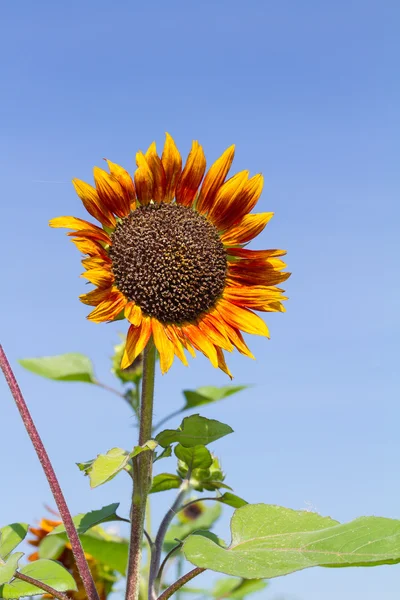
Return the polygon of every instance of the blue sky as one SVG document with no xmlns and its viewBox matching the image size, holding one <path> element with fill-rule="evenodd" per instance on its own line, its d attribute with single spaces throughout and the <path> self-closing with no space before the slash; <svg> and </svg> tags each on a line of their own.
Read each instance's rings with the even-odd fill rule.
<svg viewBox="0 0 400 600">
<path fill-rule="evenodd" d="M 209 164 L 231 143 L 238 145 L 233 172 L 245 169 L 265 174 L 265 186 L 259 210 L 276 212 L 274 218 L 252 248 L 286 247 L 292 276 L 286 286 L 290 297 L 286 314 L 268 316 L 272 340 L 249 339 L 257 361 L 234 355 L 228 358 L 237 383 L 254 383 L 250 390 L 202 411 L 205 416 L 228 422 L 236 433 L 214 444 L 232 486 L 250 502 L 277 503 L 294 508 L 310 508 L 344 521 L 366 514 L 400 518 L 399 443 L 398 294 L 398 200 L 399 112 L 398 43 L 399 5 L 396 1 L 265 1 L 138 2 L 97 0 L 31 3 L 27 0 L 2 6 L 2 47 L 0 173 L 2 192 L 3 289 L 1 337 L 60 478 L 73 512 L 81 512 L 120 500 L 122 512 L 128 510 L 129 482 L 122 477 L 92 492 L 74 464 L 115 446 L 131 447 L 136 435 L 127 407 L 104 392 L 82 384 L 57 384 L 37 378 L 18 367 L 17 358 L 76 351 L 92 356 L 99 377 L 110 384 L 109 355 L 123 324 L 100 326 L 85 321 L 86 309 L 76 298 L 84 291 L 78 254 L 61 232 L 48 229 L 47 219 L 64 214 L 85 215 L 69 181 L 75 176 L 91 182 L 91 168 L 105 156 L 133 171 L 135 152 L 156 140 L 161 149 L 165 130 L 171 133 L 185 156 L 193 138 L 202 142 Z M 43 503 L 52 504 L 51 496 L 4 382 L 1 382 L 1 522 L 34 521 L 42 515 Z M 397 599 L 399 566 L 370 569 L 309 570 L 274 581 L 262 598 L 301 600 Z M 161 417 L 181 404 L 181 391 L 204 384 L 225 385 L 227 378 L 199 357 L 186 369 L 178 365 L 157 382 L 156 416 Z M 216 529 L 228 539 L 228 510 Z M 172 497 L 165 495 L 159 503 L 169 503 Z"/>
</svg>

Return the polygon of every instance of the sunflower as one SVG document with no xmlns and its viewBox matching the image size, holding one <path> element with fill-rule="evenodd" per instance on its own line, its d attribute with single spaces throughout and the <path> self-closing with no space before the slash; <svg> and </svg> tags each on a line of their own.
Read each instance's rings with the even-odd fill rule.
<svg viewBox="0 0 400 600">
<path fill-rule="evenodd" d="M 194 140 L 183 170 L 181 156 L 171 136 L 167 134 L 161 158 L 153 142 L 146 153 L 137 152 L 134 179 L 119 165 L 107 160 L 109 171 L 94 167 L 95 187 L 75 178 L 73 184 L 87 211 L 101 226 L 68 215 L 50 220 L 50 226 L 71 229 L 69 235 L 76 246 L 86 257 L 81 260 L 86 272 L 81 276 L 96 286 L 94 290 L 80 296 L 82 303 L 95 307 L 87 319 L 96 322 L 108 322 L 124 316 L 130 324 L 120 368 L 127 368 L 144 349 L 152 336 L 160 357 L 161 370 L 164 374 L 171 367 L 175 355 L 187 366 L 185 348 L 193 357 L 196 349 L 203 353 L 214 367 L 218 367 L 231 376 L 222 350 L 230 352 L 235 348 L 244 355 L 254 358 L 244 340 L 241 332 L 270 337 L 266 323 L 252 311 L 283 312 L 283 290 L 277 286 L 289 277 L 289 273 L 282 272 L 286 265 L 280 258 L 286 252 L 282 250 L 251 250 L 243 247 L 262 231 L 274 213 L 250 214 L 261 194 L 264 179 L 260 173 L 250 178 L 247 170 L 226 179 L 234 157 L 234 146 L 229 147 L 206 173 L 206 160 L 202 147 Z"/>
<path fill-rule="evenodd" d="M 106 600 L 108 596 L 111 592 L 113 583 L 116 579 L 116 574 L 107 566 L 101 563 L 89 554 L 85 553 L 86 558 L 99 596 L 99 600 Z M 68 592 L 71 600 L 86 600 L 86 593 L 77 569 L 74 557 L 69 542 L 65 542 L 65 545 L 61 545 L 56 555 L 52 557 L 63 565 L 72 575 L 77 585 L 77 590 Z M 29 531 L 34 537 L 27 542 L 32 546 L 39 547 L 44 538 L 56 527 L 62 524 L 62 521 L 42 518 L 38 527 L 30 527 Z M 39 560 L 40 556 L 38 550 L 28 556 L 28 560 L 32 562 Z M 53 596 L 44 593 L 43 598 L 53 598 Z"/>
</svg>

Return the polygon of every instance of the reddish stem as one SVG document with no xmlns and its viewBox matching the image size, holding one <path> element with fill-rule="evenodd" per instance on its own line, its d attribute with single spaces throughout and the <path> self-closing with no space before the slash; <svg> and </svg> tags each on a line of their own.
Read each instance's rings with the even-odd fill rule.
<svg viewBox="0 0 400 600">
<path fill-rule="evenodd" d="M 48 455 L 34 423 L 15 377 L 7 358 L 1 345 L 0 346 L 0 365 L 23 421 L 25 427 L 34 447 L 47 479 L 65 528 L 82 582 L 89 600 L 99 600 L 99 598 L 92 575 L 85 557 L 83 549 L 70 512 Z"/>
<path fill-rule="evenodd" d="M 174 583 L 165 590 L 158 598 L 158 600 L 167 600 L 177 591 L 181 588 L 192 579 L 203 572 L 207 569 L 197 567 L 184 575 Z"/>
</svg>

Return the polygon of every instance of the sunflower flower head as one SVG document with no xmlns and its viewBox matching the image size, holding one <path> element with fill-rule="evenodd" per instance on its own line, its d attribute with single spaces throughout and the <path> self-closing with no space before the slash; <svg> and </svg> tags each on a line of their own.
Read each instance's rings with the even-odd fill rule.
<svg viewBox="0 0 400 600">
<path fill-rule="evenodd" d="M 50 226 L 71 229 L 69 236 L 83 255 L 84 278 L 96 287 L 79 298 L 83 303 L 94 307 L 87 319 L 96 322 L 106 322 L 125 317 L 130 324 L 120 368 L 127 369 L 144 349 L 152 336 L 160 356 L 160 364 L 163 374 L 171 367 L 175 355 L 187 366 L 185 350 L 194 356 L 196 349 L 204 354 L 214 367 L 218 367 L 231 376 L 222 351 L 230 352 L 235 348 L 248 357 L 254 358 L 242 337 L 242 332 L 270 337 L 266 323 L 252 311 L 283 312 L 283 291 L 278 285 L 289 277 L 281 257 L 286 253 L 282 250 L 250 250 L 244 247 L 263 230 L 274 213 L 251 213 L 261 195 L 263 180 L 261 175 L 250 176 L 247 170 L 227 178 L 234 156 L 234 146 L 229 147 L 207 172 L 203 148 L 195 140 L 183 169 L 180 154 L 171 136 L 167 133 L 163 153 L 159 156 L 154 142 L 145 153 L 138 152 L 136 158 L 137 168 L 132 179 L 128 172 L 117 164 L 107 161 L 110 172 L 94 167 L 95 188 L 80 180 L 73 180 L 76 191 L 89 214 L 99 222 L 100 226 L 75 217 L 58 217 L 50 221 Z"/>
</svg>

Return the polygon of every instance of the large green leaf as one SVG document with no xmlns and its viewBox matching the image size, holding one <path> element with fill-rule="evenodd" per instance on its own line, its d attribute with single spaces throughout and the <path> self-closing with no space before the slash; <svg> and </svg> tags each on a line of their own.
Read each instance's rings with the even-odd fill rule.
<svg viewBox="0 0 400 600">
<path fill-rule="evenodd" d="M 11 581 L 18 566 L 19 561 L 24 554 L 23 552 L 18 552 L 11 555 L 7 558 L 5 562 L 0 558 L 0 585 L 9 583 Z"/>
<path fill-rule="evenodd" d="M 1 528 L 0 529 L 0 558 L 5 559 L 18 545 L 26 536 L 28 529 L 29 525 L 25 523 L 14 523 Z"/>
<path fill-rule="evenodd" d="M 187 410 L 198 406 L 218 401 L 243 390 L 249 386 L 242 385 L 238 386 L 234 385 L 229 385 L 223 387 L 203 386 L 195 390 L 185 390 L 183 391 L 186 401 L 183 410 Z"/>
<path fill-rule="evenodd" d="M 79 469 L 83 471 L 89 476 L 91 489 L 97 487 L 113 479 L 117 474 L 123 470 L 127 470 L 131 459 L 144 451 L 154 450 L 158 443 L 153 440 L 150 440 L 142 446 L 135 447 L 133 451 L 129 452 L 121 448 L 112 448 L 105 454 L 100 454 L 93 460 L 82 463 L 77 463 Z"/>
<path fill-rule="evenodd" d="M 163 473 L 156 475 L 153 479 L 151 488 L 149 492 L 150 494 L 155 493 L 161 492 L 180 487 L 182 483 L 182 479 L 177 475 L 172 474 L 168 473 Z"/>
<path fill-rule="evenodd" d="M 115 511 L 119 508 L 119 503 L 113 503 L 98 510 L 94 510 L 87 513 L 82 513 L 74 517 L 73 520 L 77 531 L 79 535 L 83 534 L 89 529 L 102 523 L 113 521 L 126 521 L 117 515 Z M 48 535 L 47 537 L 56 535 L 65 532 L 65 528 L 63 524 L 53 529 Z"/>
<path fill-rule="evenodd" d="M 59 563 L 45 559 L 40 559 L 23 567 L 19 572 L 43 582 L 61 592 L 65 592 L 70 590 L 77 591 L 76 583 L 71 574 Z M 43 594 L 43 590 L 33 585 L 19 579 L 13 579 L 11 583 L 5 584 L 0 586 L 0 598 L 9 599 L 15 599 L 26 596 L 31 596 Z"/>
<path fill-rule="evenodd" d="M 77 353 L 68 353 L 66 354 L 46 357 L 22 359 L 19 362 L 24 368 L 36 374 L 52 380 L 63 381 L 75 381 L 91 383 L 95 383 L 92 361 L 87 356 Z"/>
<path fill-rule="evenodd" d="M 228 434 L 233 432 L 231 427 L 216 420 L 210 420 L 197 414 L 184 418 L 178 430 L 165 430 L 159 433 L 156 437 L 157 442 L 162 446 L 166 447 L 175 442 L 179 443 L 185 447 L 191 447 L 199 445 L 206 445 Z"/>
<path fill-rule="evenodd" d="M 232 575 L 248 578 L 273 578 L 314 566 L 337 567 L 362 566 L 373 566 L 400 562 L 400 521 L 376 517 L 362 517 L 346 524 L 341 524 L 327 517 L 322 517 L 315 513 L 292 510 L 277 506 L 259 504 L 244 506 L 236 511 L 231 521 L 232 541 L 229 548 L 222 548 L 208 539 L 196 536 L 187 539 L 183 548 L 186 558 L 197 566 Z"/>
</svg>

